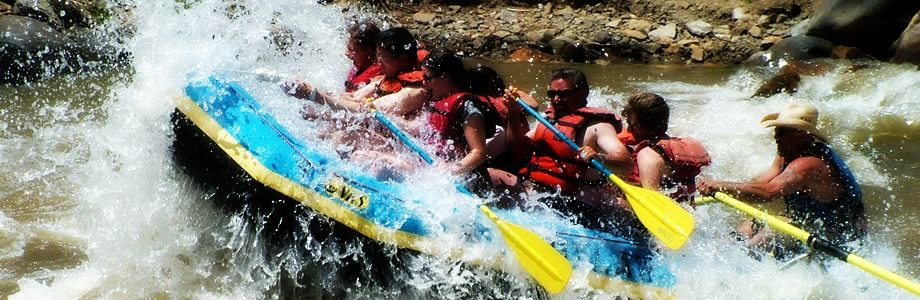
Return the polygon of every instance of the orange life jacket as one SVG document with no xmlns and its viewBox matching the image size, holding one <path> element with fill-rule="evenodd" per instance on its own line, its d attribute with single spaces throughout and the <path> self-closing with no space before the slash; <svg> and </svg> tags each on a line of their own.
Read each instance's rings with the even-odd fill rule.
<svg viewBox="0 0 920 300">
<path fill-rule="evenodd" d="M 352 92 L 359 89 L 364 86 L 368 84 L 372 79 L 380 75 L 381 71 L 381 67 L 379 64 L 375 64 L 358 73 L 356 69 L 356 74 L 352 74 L 345 82 L 346 92 Z"/>
<path fill-rule="evenodd" d="M 662 186 L 668 187 L 672 187 L 676 186 L 678 189 L 675 193 L 671 194 L 672 198 L 677 198 L 691 195 L 696 191 L 695 180 L 696 176 L 700 174 L 702 167 L 711 164 L 711 159 L 708 153 L 702 145 L 696 140 L 689 138 L 675 138 L 671 138 L 659 140 L 653 144 L 647 140 L 639 142 L 632 154 L 633 161 L 636 162 L 639 151 L 647 147 L 651 148 L 661 155 L 665 162 L 672 169 L 674 174 L 662 182 Z M 628 178 L 633 181 L 640 182 L 638 163 L 636 166 L 630 174 Z"/>
<path fill-rule="evenodd" d="M 421 87 L 423 82 L 423 71 L 419 70 L 415 70 L 409 72 L 403 73 L 396 76 L 389 76 L 384 78 L 379 84 L 376 91 L 377 96 L 383 96 L 398 92 L 405 87 Z"/>
<path fill-rule="evenodd" d="M 533 139 L 534 147 L 534 153 L 528 165 L 519 171 L 520 175 L 529 177 L 534 182 L 550 187 L 558 187 L 564 192 L 574 192 L 581 180 L 580 178 L 589 167 L 588 163 L 579 159 L 577 150 L 570 147 L 567 143 L 556 137 L 554 133 L 540 123 L 535 131 Z M 577 110 L 571 114 L 562 117 L 555 120 L 554 127 L 570 139 L 574 140 L 577 132 L 590 124 L 597 122 L 604 122 L 612 124 L 619 133 L 622 129 L 622 123 L 618 115 L 605 109 L 585 107 Z M 551 115 L 553 111 L 547 111 Z"/>
<path fill-rule="evenodd" d="M 479 107 L 483 114 L 485 121 L 486 128 L 485 137 L 491 137 L 495 132 L 495 124 L 494 109 L 491 102 L 487 98 L 464 92 L 459 92 L 438 101 L 429 102 L 425 109 L 430 113 L 428 120 L 428 124 L 441 137 L 434 142 L 438 145 L 438 154 L 444 157 L 454 159 L 459 158 L 467 152 L 468 146 L 463 130 L 464 119 L 461 119 L 463 112 L 464 106 L 467 101 L 479 101 Z"/>
</svg>

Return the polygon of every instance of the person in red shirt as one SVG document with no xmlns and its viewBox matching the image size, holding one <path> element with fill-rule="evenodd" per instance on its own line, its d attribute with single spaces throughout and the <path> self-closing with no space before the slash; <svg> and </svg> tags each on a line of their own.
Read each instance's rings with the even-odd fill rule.
<svg viewBox="0 0 920 300">
<path fill-rule="evenodd" d="M 372 20 L 364 20 L 350 26 L 347 30 L 349 34 L 346 46 L 346 56 L 353 61 L 352 67 L 347 76 L 345 83 L 345 92 L 352 92 L 366 85 L 381 73 L 381 66 L 377 64 L 376 47 L 376 40 L 381 31 Z"/>
</svg>

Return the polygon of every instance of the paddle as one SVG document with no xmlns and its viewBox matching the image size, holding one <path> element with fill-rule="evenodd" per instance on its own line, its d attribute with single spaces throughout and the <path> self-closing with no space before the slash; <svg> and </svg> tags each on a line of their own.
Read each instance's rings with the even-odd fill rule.
<svg viewBox="0 0 920 300">
<path fill-rule="evenodd" d="M 572 266 L 568 260 L 548 243 L 531 231 L 512 223 L 500 219 L 485 204 L 480 204 L 479 209 L 495 223 L 509 247 L 514 251 L 518 260 L 527 271 L 550 293 L 556 294 L 562 291 L 572 274 Z M 434 161 L 429 155 L 377 110 L 372 109 L 375 117 L 423 159 L 430 166 Z M 474 196 L 471 192 L 462 185 L 457 184 L 456 188 L 464 194 Z"/>
<path fill-rule="evenodd" d="M 624 192 L 633 210 L 642 224 L 648 228 L 650 232 L 671 249 L 678 249 L 682 247 L 694 229 L 694 221 L 690 213 L 668 197 L 658 192 L 631 185 L 623 181 L 611 172 L 594 157 L 589 162 L 600 171 Z M 575 150 L 579 150 L 578 146 L 518 97 L 517 101 L 521 107 L 554 133 L 558 137 Z"/>
<path fill-rule="evenodd" d="M 811 234 L 790 224 L 742 202 L 722 192 L 715 192 L 714 198 L 757 219 L 763 220 L 771 227 L 779 230 L 794 237 L 799 240 L 806 243 L 811 248 L 825 252 L 836 258 L 851 264 L 909 291 L 914 293 L 920 296 L 920 285 L 904 278 L 856 255 L 848 252 L 830 243 L 826 240 Z"/>
</svg>

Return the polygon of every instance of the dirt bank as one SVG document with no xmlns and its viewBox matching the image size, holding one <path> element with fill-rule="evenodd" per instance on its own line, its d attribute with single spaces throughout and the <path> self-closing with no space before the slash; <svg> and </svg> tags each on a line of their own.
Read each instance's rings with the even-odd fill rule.
<svg viewBox="0 0 920 300">
<path fill-rule="evenodd" d="M 429 1 L 340 0 L 329 4 L 341 6 L 346 11 L 369 10 L 380 14 L 379 22 L 406 27 L 413 31 L 420 41 L 433 45 L 449 47 L 470 56 L 502 60 L 562 60 L 593 63 L 624 62 L 647 63 L 694 63 L 739 64 L 757 51 L 768 47 L 793 32 L 798 24 L 812 13 L 817 1 L 787 0 L 722 0 L 608 1 L 601 3 L 562 1 L 551 2 L 486 0 L 482 1 Z"/>
</svg>

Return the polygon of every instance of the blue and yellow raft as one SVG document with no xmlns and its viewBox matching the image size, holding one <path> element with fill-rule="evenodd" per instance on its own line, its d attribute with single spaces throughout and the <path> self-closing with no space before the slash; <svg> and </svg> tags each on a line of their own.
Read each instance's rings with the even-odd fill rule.
<svg viewBox="0 0 920 300">
<path fill-rule="evenodd" d="M 182 96 L 175 97 L 177 110 L 224 152 L 253 179 L 315 211 L 377 242 L 436 256 L 462 260 L 468 263 L 524 274 L 516 264 L 511 251 L 499 251 L 500 255 L 486 255 L 476 258 L 474 253 L 465 253 L 466 249 L 504 248 L 498 230 L 481 214 L 463 213 L 473 226 L 447 227 L 431 215 L 439 207 L 428 207 L 425 200 L 403 192 L 410 183 L 383 182 L 354 168 L 341 168 L 347 161 L 321 152 L 287 130 L 253 97 L 238 83 L 216 74 L 204 77 L 191 76 Z M 530 215 L 517 210 L 495 209 L 495 213 L 504 219 L 539 233 L 570 261 L 575 269 L 572 279 L 584 282 L 597 289 L 646 298 L 669 298 L 676 280 L 657 252 L 647 246 L 632 244 L 610 234 L 537 215 Z M 463 242 L 469 246 L 457 246 L 457 236 L 463 236 Z M 474 199 L 470 199 L 470 207 L 474 208 Z M 448 232 L 462 229 L 468 232 Z"/>
</svg>

